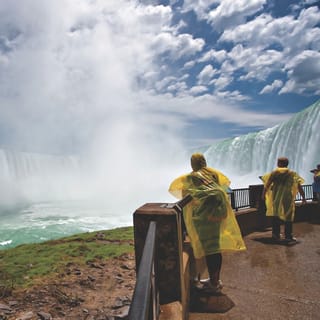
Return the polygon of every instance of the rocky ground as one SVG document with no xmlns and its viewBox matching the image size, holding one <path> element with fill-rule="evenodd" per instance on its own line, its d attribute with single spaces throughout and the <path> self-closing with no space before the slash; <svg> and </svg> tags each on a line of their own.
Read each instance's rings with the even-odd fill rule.
<svg viewBox="0 0 320 320">
<path fill-rule="evenodd" d="M 70 320 L 106 320 L 125 319 L 128 313 L 135 285 L 135 261 L 134 254 L 125 254 L 117 258 L 101 263 L 90 263 L 83 267 L 72 264 L 68 264 L 65 270 L 56 278 L 52 279 L 48 279 L 41 283 L 35 283 L 33 287 L 23 290 L 13 290 L 0 298 L 0 320 L 59 320 L 63 319 Z"/>
</svg>

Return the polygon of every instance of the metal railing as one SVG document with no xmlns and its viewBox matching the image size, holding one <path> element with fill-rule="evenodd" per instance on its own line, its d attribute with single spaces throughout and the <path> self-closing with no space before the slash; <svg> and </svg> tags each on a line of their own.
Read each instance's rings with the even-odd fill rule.
<svg viewBox="0 0 320 320">
<path fill-rule="evenodd" d="M 232 208 L 237 211 L 239 209 L 243 208 L 250 207 L 250 203 L 249 188 L 243 188 L 239 189 L 233 189 L 231 193 L 229 193 L 229 196 Z M 305 193 L 305 196 L 306 200 L 310 200 L 314 199 L 312 186 L 313 185 L 310 184 L 306 185 L 302 185 L 302 187 Z M 295 201 L 301 201 L 302 199 L 301 195 L 298 193 L 296 197 Z"/>
<path fill-rule="evenodd" d="M 313 193 L 313 189 L 311 184 L 307 185 L 302 185 L 302 187 L 305 193 L 305 196 L 306 200 L 313 200 L 314 196 Z M 298 193 L 296 196 L 295 202 L 296 201 L 301 201 L 302 199 L 301 195 Z"/>
<path fill-rule="evenodd" d="M 249 189 L 247 188 L 243 188 L 239 189 L 233 189 L 229 196 L 231 203 L 232 208 L 236 210 L 236 211 L 241 208 L 251 207 L 250 206 Z"/>
<path fill-rule="evenodd" d="M 129 320 L 154 320 L 158 319 L 160 307 L 159 306 L 158 291 L 156 286 L 155 271 L 155 266 L 154 259 L 155 261 L 156 231 L 156 222 L 151 221 L 149 225 L 142 256 L 137 277 L 137 279 L 132 301 L 128 316 Z"/>
</svg>

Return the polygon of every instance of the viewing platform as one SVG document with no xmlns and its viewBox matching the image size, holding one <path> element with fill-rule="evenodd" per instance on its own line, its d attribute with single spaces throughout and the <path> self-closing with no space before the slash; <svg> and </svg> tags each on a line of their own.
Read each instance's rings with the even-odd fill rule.
<svg viewBox="0 0 320 320">
<path fill-rule="evenodd" d="M 268 228 L 264 231 L 254 232 L 244 237 L 248 251 L 231 254 L 223 254 L 223 262 L 221 276 L 224 286 L 221 295 L 206 297 L 198 297 L 194 302 L 190 301 L 191 307 L 188 320 L 214 320 L 218 319 L 247 320 L 274 320 L 278 319 L 307 320 L 320 319 L 320 211 L 319 218 L 312 221 L 294 223 L 294 233 L 298 240 L 297 244 L 290 246 L 270 241 L 271 232 Z"/>
<path fill-rule="evenodd" d="M 221 276 L 224 286 L 221 293 L 210 294 L 197 290 L 193 285 L 195 262 L 188 239 L 183 236 L 183 224 L 181 218 L 183 204 L 147 204 L 138 209 L 134 215 L 136 261 L 137 267 L 137 286 L 146 273 L 144 269 L 145 264 L 143 246 L 152 242 L 147 234 L 148 225 L 152 222 L 155 229 L 152 265 L 150 264 L 150 281 L 146 284 L 148 304 L 140 308 L 147 316 L 134 317 L 134 310 L 130 310 L 129 319 L 191 320 L 232 319 L 271 319 L 320 319 L 320 313 L 320 209 L 316 202 L 312 201 L 312 191 L 308 198 L 308 202 L 303 206 L 297 198 L 295 222 L 292 231 L 299 241 L 292 246 L 280 241 L 276 242 L 271 239 L 271 219 L 265 216 L 265 208 L 261 198 L 261 186 L 253 186 L 247 189 L 247 196 L 243 197 L 243 189 L 240 196 L 249 204 L 245 207 L 240 200 L 241 210 L 234 209 L 247 249 L 246 251 L 233 253 L 223 253 Z M 140 289 L 136 287 L 132 305 L 143 300 Z"/>
</svg>

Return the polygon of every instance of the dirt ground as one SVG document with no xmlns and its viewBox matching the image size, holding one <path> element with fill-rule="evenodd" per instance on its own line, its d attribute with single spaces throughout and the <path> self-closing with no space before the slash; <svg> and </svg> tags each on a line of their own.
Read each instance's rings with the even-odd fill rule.
<svg viewBox="0 0 320 320">
<path fill-rule="evenodd" d="M 112 259 L 102 263 L 91 263 L 83 267 L 72 264 L 68 264 L 64 272 L 54 279 L 47 280 L 43 283 L 36 284 L 31 288 L 21 291 L 13 290 L 10 294 L 5 297 L 0 297 L 0 320 L 32 320 L 36 319 L 47 320 L 56 320 L 60 319 L 77 320 L 75 319 L 98 320 L 125 319 L 128 312 L 134 290 L 136 273 L 135 268 L 135 261 L 134 254 L 124 254 L 118 258 Z"/>
</svg>

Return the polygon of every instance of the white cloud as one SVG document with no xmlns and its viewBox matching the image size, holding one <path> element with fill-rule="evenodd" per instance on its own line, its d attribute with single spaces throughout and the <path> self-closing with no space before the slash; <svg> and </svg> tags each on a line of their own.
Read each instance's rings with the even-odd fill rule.
<svg viewBox="0 0 320 320">
<path fill-rule="evenodd" d="M 168 90 L 169 92 L 172 91 L 174 92 L 177 91 L 177 94 L 184 94 L 185 90 L 186 92 L 187 86 L 185 82 L 175 82 L 175 83 L 169 86 L 168 85 Z"/>
<path fill-rule="evenodd" d="M 220 50 L 216 51 L 215 49 L 211 49 L 203 54 L 203 56 L 198 59 L 198 62 L 206 62 L 214 60 L 220 63 L 224 60 L 226 59 L 227 55 L 227 51 L 225 50 Z"/>
<path fill-rule="evenodd" d="M 287 32 L 291 31 L 289 27 L 293 19 L 290 17 L 284 17 L 276 19 L 273 19 L 271 15 L 265 13 L 252 20 L 246 23 L 240 25 L 232 29 L 225 30 L 222 34 L 219 40 L 220 42 L 225 41 L 236 43 L 245 43 L 249 46 L 258 46 L 263 48 L 267 47 L 272 43 L 279 43 L 282 37 L 287 36 Z"/>
<path fill-rule="evenodd" d="M 225 30 L 218 41 L 222 43 L 226 41 L 235 43 L 236 45 L 228 54 L 226 59 L 230 59 L 229 63 L 224 62 L 223 67 L 227 67 L 227 73 L 235 72 L 238 70 L 242 70 L 246 72 L 238 78 L 241 80 L 246 80 L 255 79 L 263 81 L 274 72 L 287 72 L 288 81 L 279 93 L 295 92 L 300 94 L 314 91 L 317 92 L 318 80 L 317 82 L 318 73 L 317 60 L 313 58 L 308 58 L 308 65 L 314 81 L 302 83 L 299 79 L 305 77 L 305 73 L 303 68 L 292 67 L 295 65 L 300 65 L 304 55 L 301 53 L 311 48 L 310 53 L 317 56 L 320 46 L 320 28 L 317 27 L 320 21 L 320 10 L 315 7 L 311 7 L 302 11 L 297 17 L 289 16 L 274 18 L 267 14 L 262 14 L 255 19 L 232 29 Z M 271 90 L 271 86 L 266 86 L 264 90 Z"/>
<path fill-rule="evenodd" d="M 271 85 L 266 85 L 260 92 L 260 94 L 265 94 L 273 92 L 278 89 L 282 87 L 283 86 L 283 82 L 282 81 L 277 79 L 276 81 L 275 79 Z"/>
<path fill-rule="evenodd" d="M 157 95 L 157 96 L 144 93 L 141 96 L 145 105 L 152 106 L 154 111 L 160 114 L 165 114 L 175 125 L 183 127 L 188 123 L 198 119 L 216 119 L 222 122 L 231 123 L 235 125 L 250 127 L 256 127 L 267 128 L 286 120 L 293 115 L 289 114 L 271 114 L 247 110 L 240 107 L 235 101 L 240 101 L 247 100 L 247 97 L 241 95 L 239 91 L 229 92 L 219 92 L 220 97 L 216 97 L 209 94 L 205 94 L 200 96 L 195 97 L 188 95 L 177 97 L 165 95 Z M 230 103 L 229 96 L 231 95 L 234 101 Z"/>
<path fill-rule="evenodd" d="M 208 12 L 210 11 L 210 7 L 213 5 L 217 5 L 222 1 L 220 0 L 184 0 L 183 5 L 183 10 L 186 11 L 194 11 L 197 15 L 199 19 L 203 19 L 207 17 Z"/>
<path fill-rule="evenodd" d="M 168 53 L 172 59 L 178 59 L 185 55 L 185 56 L 189 56 L 193 55 L 198 52 L 201 51 L 205 43 L 203 39 L 197 38 L 199 39 L 195 39 L 189 34 L 180 34 L 176 36 L 171 33 L 166 33 L 164 32 L 155 36 L 152 41 L 152 46 L 155 52 L 159 54 L 164 53 Z"/>
<path fill-rule="evenodd" d="M 174 82 L 178 79 L 175 77 L 171 76 L 163 78 L 159 81 L 158 81 L 154 84 L 155 88 L 159 91 L 161 91 L 167 88 L 169 84 Z"/>
<path fill-rule="evenodd" d="M 243 74 L 238 78 L 241 80 L 246 80 L 255 79 L 259 81 L 264 81 L 273 71 L 281 69 L 282 65 L 281 62 L 283 58 L 283 54 L 281 52 L 274 50 L 261 50 L 260 51 L 258 47 L 254 48 L 250 47 L 245 49 L 242 45 L 237 45 L 229 52 L 228 57 L 232 67 L 228 66 L 228 72 L 231 73 L 241 70 Z M 225 71 L 221 70 L 222 74 Z"/>
<path fill-rule="evenodd" d="M 317 41 L 319 32 L 319 28 L 314 27 L 320 22 L 320 12 L 315 6 L 302 11 L 300 15 L 295 19 L 293 16 L 288 16 L 277 18 L 273 18 L 268 14 L 262 14 L 255 19 L 250 21 L 235 28 L 224 31 L 219 40 L 220 41 L 231 41 L 235 43 L 245 43 L 251 47 L 267 48 L 275 44 L 280 45 L 284 50 L 285 48 L 287 54 L 293 54 L 298 50 L 311 46 L 311 47 L 318 46 Z M 311 31 L 312 37 L 308 36 Z"/>
<path fill-rule="evenodd" d="M 280 93 L 296 92 L 301 93 L 316 92 L 319 96 L 320 92 L 320 53 L 313 51 L 307 50 L 296 56 L 286 64 L 285 68 L 287 71 L 289 79 L 281 90 Z"/>
<path fill-rule="evenodd" d="M 318 0 L 304 0 L 304 3 L 309 4 L 317 4 Z"/>
<path fill-rule="evenodd" d="M 209 12 L 208 19 L 215 29 L 222 30 L 230 28 L 243 23 L 246 21 L 246 17 L 250 16 L 256 13 L 262 9 L 264 4 L 266 4 L 267 0 L 236 0 L 238 1 L 230 0 L 224 0 L 220 2 L 218 7 Z"/>
<path fill-rule="evenodd" d="M 231 0 L 184 0 L 183 5 L 183 11 L 194 11 L 197 16 L 199 20 L 206 20 L 211 23 L 212 23 L 215 29 L 220 30 L 224 28 L 233 26 L 240 22 L 244 22 L 246 17 L 251 15 L 262 9 L 263 5 L 268 1 L 264 0 L 239 0 L 235 1 Z"/>
<path fill-rule="evenodd" d="M 235 67 L 232 60 L 230 59 L 228 59 L 224 61 L 221 65 L 220 70 L 219 68 L 220 73 L 224 74 L 224 75 L 228 74 L 232 74 L 235 70 Z"/>
<path fill-rule="evenodd" d="M 191 68 L 196 64 L 195 60 L 190 60 L 192 61 L 189 61 L 184 64 L 184 68 L 187 69 Z"/>
<path fill-rule="evenodd" d="M 239 90 L 229 91 L 225 91 L 219 90 L 221 91 L 215 91 L 216 96 L 220 99 L 225 99 L 223 100 L 238 102 L 251 100 L 246 96 L 242 94 L 241 93 Z"/>
<path fill-rule="evenodd" d="M 233 80 L 230 76 L 226 74 L 222 74 L 221 76 L 216 79 L 214 79 L 209 83 L 212 84 L 215 86 L 215 91 L 220 91 L 226 88 Z"/>
<path fill-rule="evenodd" d="M 212 78 L 216 73 L 217 71 L 211 66 L 213 65 L 206 65 L 201 71 L 198 75 L 197 77 L 199 81 L 197 82 L 200 84 L 208 84 Z"/>
<path fill-rule="evenodd" d="M 243 75 L 238 78 L 241 80 L 248 80 L 253 78 L 261 81 L 267 78 L 268 74 L 282 66 L 279 62 L 283 56 L 279 51 L 271 50 L 259 51 L 258 48 L 246 48 L 241 44 L 237 44 L 230 52 L 222 51 L 214 52 L 212 49 L 209 54 L 199 59 L 200 62 L 210 60 L 219 61 L 221 64 L 220 68 L 215 69 L 215 74 L 222 74 L 224 79 L 228 77 L 231 81 L 234 73 L 240 70 Z M 203 71 L 205 75 L 210 71 L 205 68 Z"/>
<path fill-rule="evenodd" d="M 190 92 L 191 95 L 196 95 L 201 94 L 208 91 L 208 88 L 206 86 L 202 86 L 198 85 L 200 86 L 195 86 L 191 87 L 189 92 Z"/>
<path fill-rule="evenodd" d="M 143 32 L 152 31 L 152 30 L 157 32 L 158 30 L 163 28 L 169 30 L 170 23 L 172 18 L 172 12 L 171 7 L 167 6 L 159 5 L 150 5 L 146 6 L 140 6 L 132 8 L 133 10 L 132 15 L 128 15 L 127 18 L 136 18 L 139 20 L 139 24 L 143 25 L 145 27 L 141 31 Z"/>
</svg>

